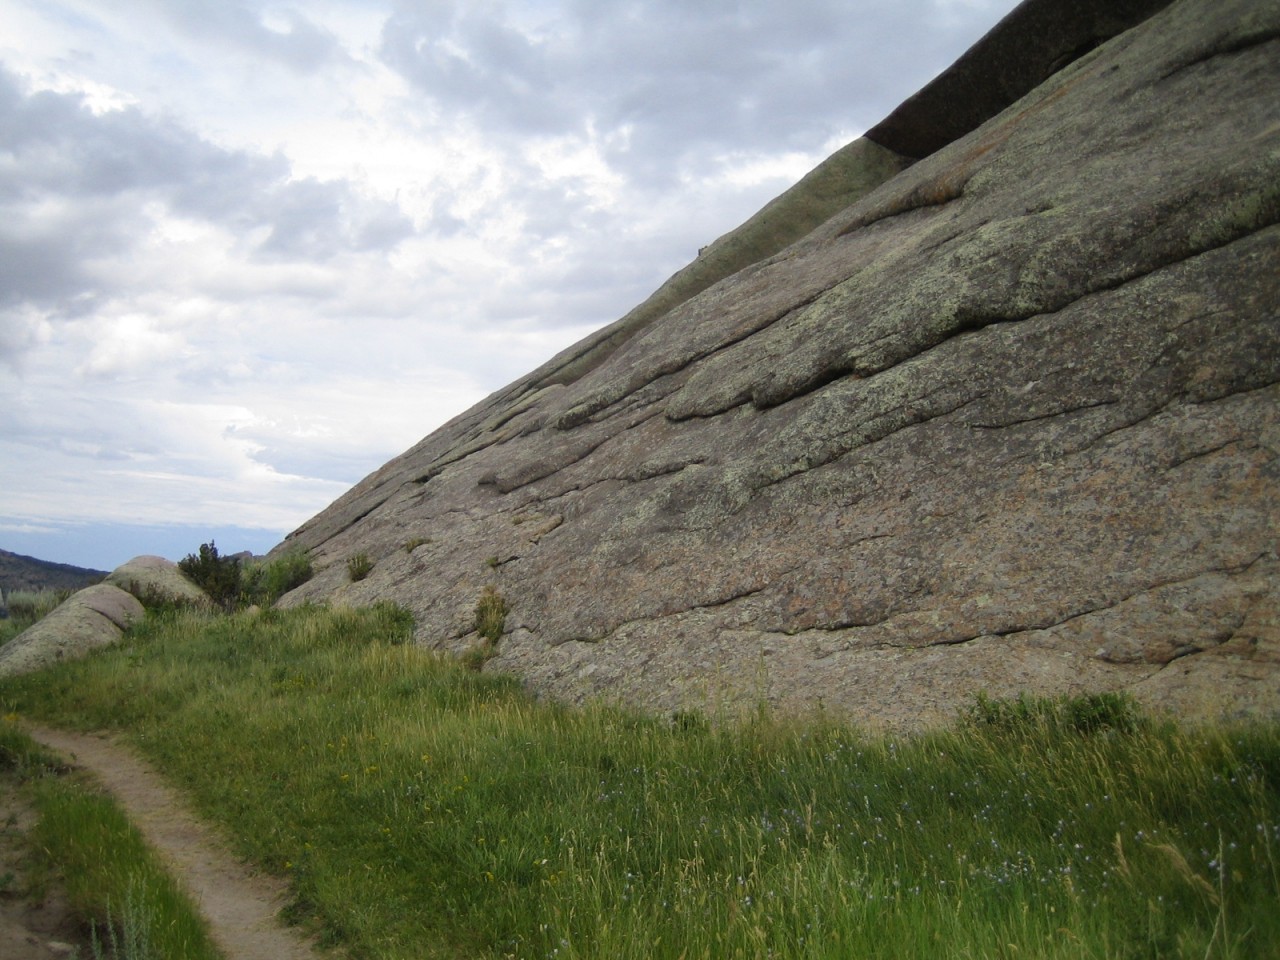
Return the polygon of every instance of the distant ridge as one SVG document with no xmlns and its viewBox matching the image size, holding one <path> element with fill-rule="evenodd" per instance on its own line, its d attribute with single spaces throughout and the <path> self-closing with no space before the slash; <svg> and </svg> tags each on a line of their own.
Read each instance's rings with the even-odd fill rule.
<svg viewBox="0 0 1280 960">
<path fill-rule="evenodd" d="M 106 576 L 107 572 L 47 561 L 14 553 L 0 549 L 0 588 L 6 597 L 12 591 L 35 591 L 45 589 L 59 590 L 63 589 L 76 590 L 99 582 Z"/>
</svg>

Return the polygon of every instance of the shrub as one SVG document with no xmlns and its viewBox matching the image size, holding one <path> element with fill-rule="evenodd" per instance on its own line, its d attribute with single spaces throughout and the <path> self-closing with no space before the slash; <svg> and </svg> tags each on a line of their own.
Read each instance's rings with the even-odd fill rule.
<svg viewBox="0 0 1280 960">
<path fill-rule="evenodd" d="M 1102 730 L 1114 730 L 1126 733 L 1136 732 L 1143 724 L 1143 713 L 1132 697 L 1123 693 L 1104 692 L 1092 694 L 1052 698 L 1030 697 L 1024 693 L 1015 698 L 993 699 L 980 692 L 965 716 L 970 725 L 992 727 L 1013 731 L 1042 728 L 1063 732 L 1086 734 Z"/>
<path fill-rule="evenodd" d="M 353 582 L 361 581 L 366 578 L 372 570 L 374 565 L 367 553 L 362 552 L 348 557 L 347 568 L 349 579 Z"/>
<path fill-rule="evenodd" d="M 389 644 L 398 645 L 412 641 L 415 624 L 415 619 L 412 612 L 391 601 L 380 600 L 362 612 L 362 616 L 367 617 L 373 633 Z"/>
<path fill-rule="evenodd" d="M 238 558 L 219 556 L 215 543 L 212 539 L 208 544 L 202 544 L 197 554 L 189 554 L 177 564 L 184 575 L 207 593 L 215 603 L 227 610 L 233 610 L 241 594 L 241 566 Z"/>
<path fill-rule="evenodd" d="M 249 565 L 245 571 L 242 597 L 245 602 L 267 606 L 272 604 L 283 595 L 311 579 L 313 570 L 309 554 L 304 550 L 290 550 L 277 558 Z"/>
</svg>

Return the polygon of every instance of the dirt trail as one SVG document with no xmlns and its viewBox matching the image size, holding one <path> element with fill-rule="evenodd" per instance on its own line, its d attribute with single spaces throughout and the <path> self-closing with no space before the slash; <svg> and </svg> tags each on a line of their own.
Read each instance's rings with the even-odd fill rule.
<svg viewBox="0 0 1280 960">
<path fill-rule="evenodd" d="M 104 736 L 79 734 L 44 728 L 28 728 L 27 732 L 40 743 L 87 769 L 112 793 L 147 840 L 161 856 L 208 921 L 213 940 L 229 960 L 318 960 L 322 955 L 296 931 L 281 925 L 276 916 L 286 901 L 286 886 L 278 880 L 251 872 L 229 852 L 219 838 L 192 813 L 180 796 L 124 745 Z"/>
</svg>

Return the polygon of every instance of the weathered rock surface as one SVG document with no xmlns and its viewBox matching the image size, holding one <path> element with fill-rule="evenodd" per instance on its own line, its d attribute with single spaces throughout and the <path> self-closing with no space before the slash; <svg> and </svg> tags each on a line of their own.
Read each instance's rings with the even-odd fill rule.
<svg viewBox="0 0 1280 960">
<path fill-rule="evenodd" d="M 177 564 L 163 557 L 145 555 L 134 558 L 113 570 L 104 581 L 130 593 L 146 606 L 161 604 L 198 607 L 204 609 L 212 609 L 213 605 L 207 594 L 183 575 Z"/>
<path fill-rule="evenodd" d="M 510 611 L 491 667 L 518 672 L 538 689 L 569 701 L 599 695 L 664 710 L 762 698 L 794 709 L 820 705 L 872 724 L 910 726 L 946 718 L 982 689 L 993 695 L 1127 689 L 1146 702 L 1191 716 L 1280 713 L 1280 4 L 1258 0 L 1180 0 L 1149 16 L 1136 11 L 1103 43 L 1093 20 L 1060 69 L 1012 69 L 998 43 L 969 53 L 960 79 L 994 71 L 1035 85 L 1012 93 L 916 164 L 859 146 L 880 165 L 806 236 L 717 261 L 727 271 L 605 329 L 463 414 L 360 483 L 277 548 L 310 547 L 318 574 L 284 601 L 396 599 L 417 614 L 419 641 L 453 650 L 475 644 L 474 607 L 487 585 L 503 595 Z M 367 579 L 349 583 L 345 560 L 363 551 L 376 562 Z"/>
<path fill-rule="evenodd" d="M 145 615 L 140 602 L 128 592 L 110 584 L 102 583 L 78 591 L 38 622 L 0 648 L 0 676 L 31 672 L 42 669 L 62 660 L 82 657 L 97 648 L 118 642 L 126 626 Z"/>
</svg>

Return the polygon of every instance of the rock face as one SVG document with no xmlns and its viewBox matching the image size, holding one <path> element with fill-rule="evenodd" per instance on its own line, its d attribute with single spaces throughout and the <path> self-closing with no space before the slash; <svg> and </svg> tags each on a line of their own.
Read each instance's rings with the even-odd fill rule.
<svg viewBox="0 0 1280 960">
<path fill-rule="evenodd" d="M 97 648 L 117 642 L 128 625 L 144 615 L 143 606 L 134 596 L 118 587 L 104 583 L 85 588 L 74 594 L 41 620 L 0 648 L 0 676 L 37 671 L 65 659 L 80 658 Z"/>
<path fill-rule="evenodd" d="M 793 710 L 819 706 L 871 724 L 906 728 L 947 718 L 981 690 L 993 695 L 1128 690 L 1145 702 L 1190 716 L 1280 713 L 1280 4 L 1258 0 L 1183 0 L 1170 4 L 1026 4 L 902 111 L 722 241 L 637 310 L 472 408 L 363 481 L 277 548 L 311 548 L 318 575 L 284 600 L 400 601 L 417 615 L 419 641 L 453 651 L 476 645 L 475 605 L 492 586 L 509 610 L 490 667 L 517 672 L 546 694 L 572 701 L 600 695 L 662 711 L 765 699 Z M 1028 45 L 1028 63 L 1009 63 L 1022 20 L 1072 8 L 1081 16 L 1061 44 Z M 986 104 L 957 131 L 931 125 L 951 97 L 960 117 L 978 89 Z M 345 560 L 363 552 L 375 562 L 368 578 L 350 583 Z"/>
</svg>

